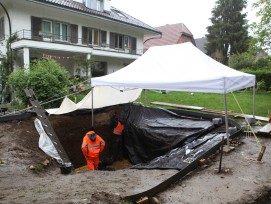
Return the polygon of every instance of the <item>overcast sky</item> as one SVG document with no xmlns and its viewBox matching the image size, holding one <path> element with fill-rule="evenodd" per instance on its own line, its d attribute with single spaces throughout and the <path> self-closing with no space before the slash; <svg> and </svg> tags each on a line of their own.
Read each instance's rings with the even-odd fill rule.
<svg viewBox="0 0 271 204">
<path fill-rule="evenodd" d="M 189 30 L 191 31 L 195 38 L 205 37 L 206 31 L 206 27 L 211 25 L 209 18 L 212 16 L 211 11 L 214 7 L 216 0 L 169 0 L 165 1 L 151 0 L 111 0 L 111 5 L 128 14 L 144 22 L 153 27 L 163 26 L 167 24 L 184 23 Z M 248 0 L 248 10 L 247 8 L 249 24 L 256 21 L 255 10 L 251 8 L 251 4 L 257 0 Z"/>
<path fill-rule="evenodd" d="M 209 18 L 212 16 L 211 11 L 214 7 L 216 0 L 169 0 L 165 1 L 149 0 L 111 0 L 111 5 L 127 13 L 148 24 L 153 27 L 162 26 L 166 24 L 183 23 L 185 24 L 187 28 L 191 31 L 195 38 L 203 37 L 206 33 L 206 27 L 211 25 Z M 255 2 L 255 0 L 248 0 L 249 9 L 247 9 L 249 22 L 254 21 L 255 17 L 254 11 L 251 7 L 251 4 Z"/>
</svg>

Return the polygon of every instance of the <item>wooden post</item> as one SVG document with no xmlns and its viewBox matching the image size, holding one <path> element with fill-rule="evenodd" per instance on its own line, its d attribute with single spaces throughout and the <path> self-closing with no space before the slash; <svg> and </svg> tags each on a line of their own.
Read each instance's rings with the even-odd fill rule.
<svg viewBox="0 0 271 204">
<path fill-rule="evenodd" d="M 218 173 L 221 173 L 222 159 L 223 152 L 224 140 L 224 135 L 222 138 L 220 152 L 221 150 L 220 155 L 220 160 Z"/>
<path fill-rule="evenodd" d="M 257 159 L 257 161 L 261 161 L 265 151 L 266 147 L 267 146 L 263 145 Z"/>
</svg>

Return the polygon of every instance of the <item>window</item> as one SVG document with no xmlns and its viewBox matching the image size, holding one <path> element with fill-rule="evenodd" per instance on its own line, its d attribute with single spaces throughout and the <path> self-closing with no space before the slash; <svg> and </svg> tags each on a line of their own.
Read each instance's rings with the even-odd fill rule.
<svg viewBox="0 0 271 204">
<path fill-rule="evenodd" d="M 87 40 L 88 44 L 92 44 L 92 30 L 90 27 L 88 30 L 88 42 Z"/>
<path fill-rule="evenodd" d="M 123 35 L 119 34 L 115 34 L 115 48 L 121 49 L 125 48 L 123 46 Z"/>
<path fill-rule="evenodd" d="M 85 0 L 85 3 L 86 7 L 90 8 L 91 9 L 99 11 L 103 11 L 104 7 L 103 4 L 103 0 Z"/>
<path fill-rule="evenodd" d="M 4 17 L 1 17 L 0 20 L 0 38 L 1 40 L 5 38 L 5 34 L 4 23 Z"/>
<path fill-rule="evenodd" d="M 124 38 L 124 46 L 127 50 L 128 49 L 131 47 L 130 44 L 129 38 L 130 37 L 126 36 Z"/>
<path fill-rule="evenodd" d="M 95 29 L 93 30 L 94 34 L 94 45 L 99 45 L 99 30 Z"/>
<path fill-rule="evenodd" d="M 136 38 L 120 34 L 114 33 L 110 33 L 110 48 L 117 49 L 128 49 L 129 51 L 129 53 L 136 53 Z"/>
<path fill-rule="evenodd" d="M 120 11 L 112 8 L 111 10 L 117 14 L 117 15 L 121 17 L 128 18 Z"/>
<path fill-rule="evenodd" d="M 85 44 L 92 44 L 97 46 L 106 45 L 107 32 L 105 31 L 100 30 L 91 28 L 83 27 L 82 28 L 82 43 Z"/>
<path fill-rule="evenodd" d="M 106 46 L 107 42 L 106 43 L 107 33 L 106 31 L 101 31 L 101 42 L 102 46 Z"/>
<path fill-rule="evenodd" d="M 47 34 L 51 34 L 52 32 L 52 22 L 47 20 L 42 20 L 42 32 Z"/>
<path fill-rule="evenodd" d="M 97 77 L 105 75 L 107 71 L 107 62 L 102 62 L 96 61 L 94 65 L 92 65 L 92 77 Z"/>
<path fill-rule="evenodd" d="M 58 40 L 67 41 L 68 39 L 68 25 L 63 23 L 57 22 L 55 22 L 54 27 L 54 35 L 56 40 Z"/>
<path fill-rule="evenodd" d="M 97 0 L 97 10 L 99 11 L 103 11 L 103 0 Z"/>
</svg>

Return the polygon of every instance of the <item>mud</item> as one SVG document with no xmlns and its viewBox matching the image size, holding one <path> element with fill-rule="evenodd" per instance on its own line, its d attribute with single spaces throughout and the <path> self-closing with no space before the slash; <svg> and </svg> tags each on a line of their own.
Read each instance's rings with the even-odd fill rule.
<svg viewBox="0 0 271 204">
<path fill-rule="evenodd" d="M 129 169 L 131 164 L 126 160 L 114 163 L 107 171 L 74 171 L 70 174 L 66 175 L 61 174 L 60 170 L 56 163 L 41 151 L 38 147 L 39 136 L 34 126 L 34 116 L 30 120 L 6 122 L 0 123 L 0 174 L 0 203 L 98 203 L 129 203 L 122 199 L 126 196 L 147 190 L 163 181 L 177 172 L 176 170 L 141 170 Z M 261 144 L 257 144 L 254 136 L 240 135 L 234 150 L 223 154 L 222 167 L 222 173 L 217 173 L 220 155 L 217 153 L 209 157 L 206 164 L 190 173 L 182 179 L 173 184 L 166 190 L 156 195 L 161 203 L 185 204 L 202 203 L 210 204 L 225 203 L 271 203 L 270 195 L 271 183 L 271 141 L 269 137 L 258 137 Z M 77 167 L 85 165 L 85 161 L 82 155 L 80 147 L 84 134 L 91 126 L 91 114 L 83 114 L 85 115 L 55 116 L 48 117 L 51 123 L 73 164 Z M 110 152 L 110 143 L 111 129 L 110 118 L 114 111 L 108 109 L 106 113 L 97 113 L 95 119 L 98 133 L 103 136 L 108 145 L 101 158 L 105 159 Z M 260 163 L 257 159 L 261 146 L 266 145 L 265 153 Z M 42 163 L 47 160 L 50 162 L 45 167 Z"/>
</svg>

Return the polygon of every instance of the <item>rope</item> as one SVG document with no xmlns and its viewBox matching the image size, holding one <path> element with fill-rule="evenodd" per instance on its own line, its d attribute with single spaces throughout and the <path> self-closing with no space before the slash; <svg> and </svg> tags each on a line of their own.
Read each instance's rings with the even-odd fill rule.
<svg viewBox="0 0 271 204">
<path fill-rule="evenodd" d="M 249 122 L 247 118 L 245 116 L 245 121 L 246 121 L 250 131 L 251 131 L 255 138 L 257 144 L 260 149 L 262 146 L 260 141 L 256 135 Z M 238 106 L 241 111 L 242 114 L 244 114 L 244 113 L 237 99 L 233 93 L 234 92 L 231 92 Z M 247 133 L 246 136 L 248 136 Z"/>
<path fill-rule="evenodd" d="M 60 95 L 60 94 L 61 93 L 57 94 L 51 97 L 46 99 L 45 101 L 41 101 L 40 103 L 43 104 L 41 103 L 45 103 L 50 99 Z M 90 78 L 80 83 L 79 85 L 81 85 L 85 83 L 90 80 Z M 65 95 L 68 96 L 73 95 L 71 94 L 69 95 Z M 65 97 L 64 95 L 63 99 Z M 77 93 L 79 93 L 78 91 Z"/>
<path fill-rule="evenodd" d="M 44 105 L 52 102 L 57 100 L 64 99 L 66 97 L 74 95 L 80 93 L 89 89 L 91 89 L 91 85 L 90 87 L 88 87 L 81 91 L 75 93 L 71 93 L 71 94 L 60 97 L 49 101 L 47 101 L 49 99 L 53 97 L 51 97 L 45 100 L 46 102 L 41 102 L 40 105 Z M 29 110 L 33 107 L 31 105 L 30 107 L 16 111 L 14 111 L 10 113 L 0 116 L 0 118 L 3 117 L 4 117 L 18 113 L 20 113 L 24 111 Z M 91 79 L 88 79 L 86 80 L 79 84 L 82 84 Z M 59 95 L 58 93 L 57 95 Z"/>
</svg>

